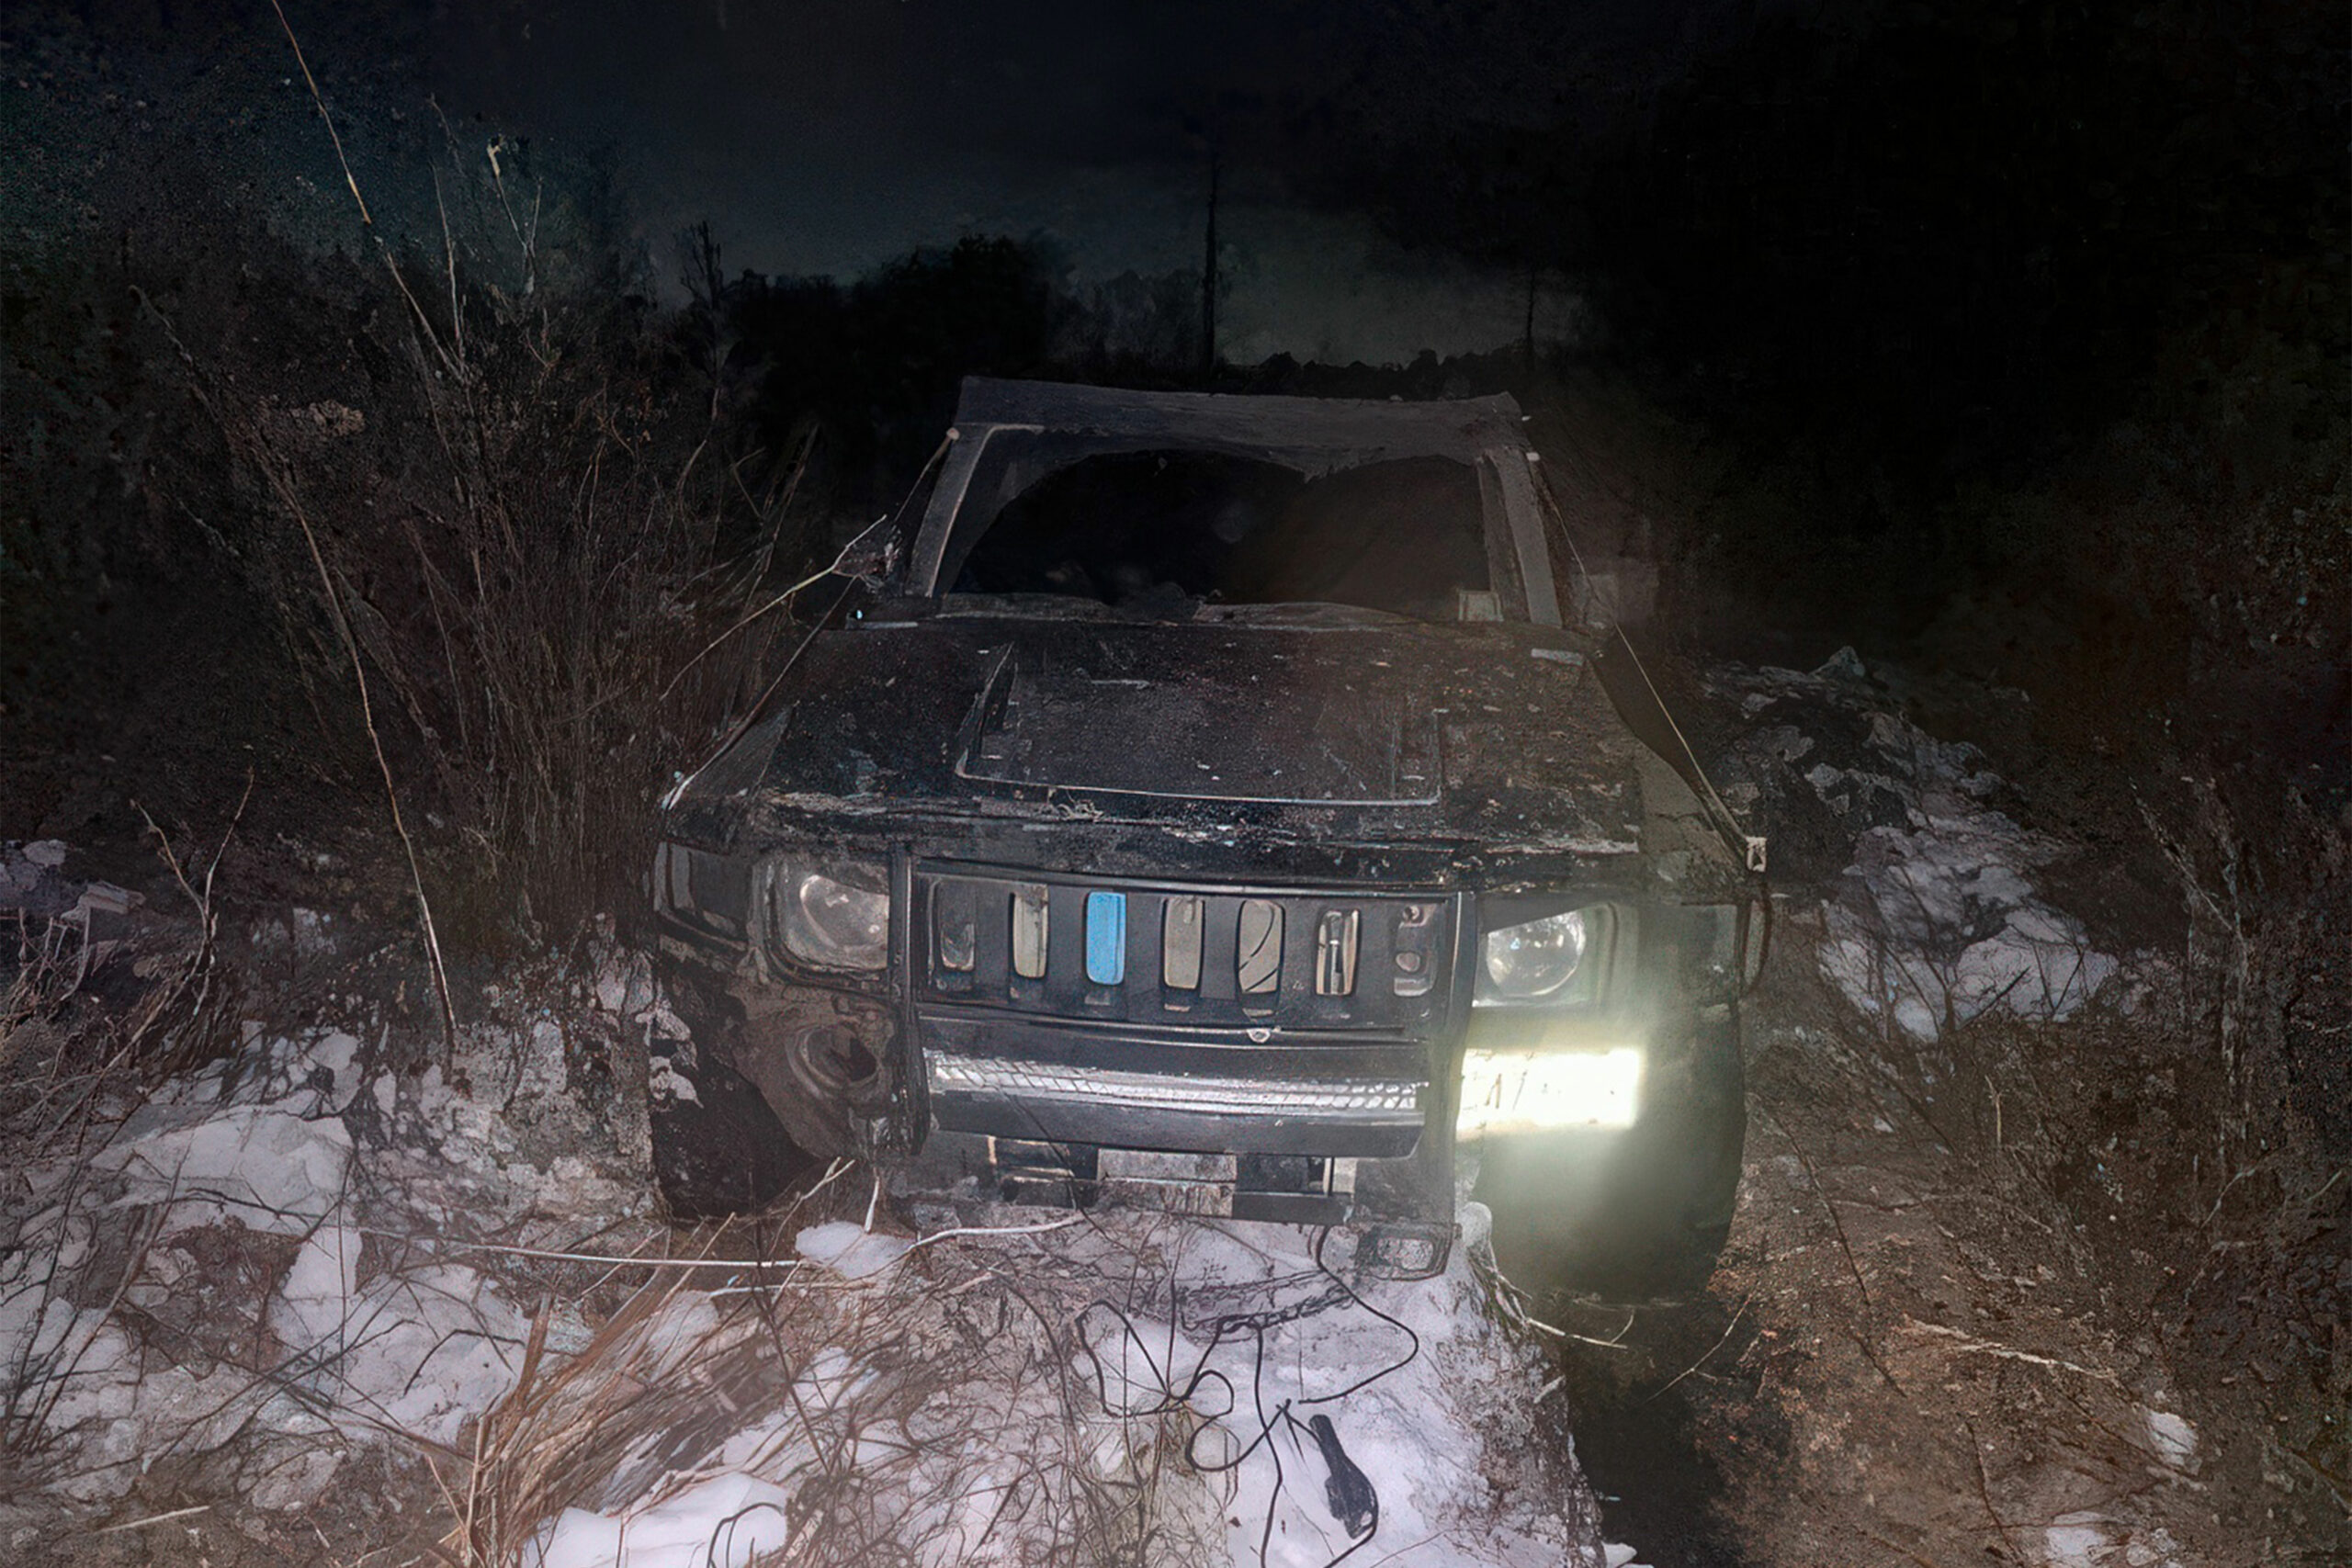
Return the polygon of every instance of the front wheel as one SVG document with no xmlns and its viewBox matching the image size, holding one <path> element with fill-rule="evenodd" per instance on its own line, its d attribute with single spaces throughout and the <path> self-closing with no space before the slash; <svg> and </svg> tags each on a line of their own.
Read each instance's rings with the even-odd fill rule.
<svg viewBox="0 0 2352 1568">
<path fill-rule="evenodd" d="M 1479 1161 L 1474 1195 L 1493 1213 L 1492 1244 L 1498 1267 L 1515 1284 L 1539 1298 L 1571 1292 L 1628 1303 L 1686 1296 L 1703 1289 L 1727 1238 L 1737 1192 L 1746 1125 L 1745 1100 L 1736 1015 L 1726 1009 L 1719 1018 L 1701 1020 L 1679 1048 L 1660 1055 L 1650 1066 L 1640 1118 L 1628 1129 L 1581 1128 L 1488 1136 L 1462 1145 Z"/>
<path fill-rule="evenodd" d="M 762 1089 L 734 1066 L 744 1027 L 742 1008 L 721 987 L 680 964 L 663 969 L 664 989 L 695 1045 L 667 1061 L 673 1091 L 656 1095 L 650 1111 L 654 1173 L 669 1212 L 680 1219 L 720 1218 L 762 1210 L 798 1182 L 818 1161 L 796 1140 Z"/>
<path fill-rule="evenodd" d="M 690 1086 L 691 1095 L 670 1095 L 655 1101 L 651 1125 L 655 1175 L 671 1215 L 682 1219 L 720 1218 L 762 1210 L 802 1179 L 817 1162 L 793 1142 L 756 1087 L 722 1061 L 704 1060 L 689 1070 L 672 1069 Z"/>
</svg>

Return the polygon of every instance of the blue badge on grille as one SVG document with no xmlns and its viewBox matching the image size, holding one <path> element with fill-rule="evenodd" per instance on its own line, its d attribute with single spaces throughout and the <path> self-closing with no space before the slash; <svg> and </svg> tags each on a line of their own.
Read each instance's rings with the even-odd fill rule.
<svg viewBox="0 0 2352 1568">
<path fill-rule="evenodd" d="M 1123 894 L 1099 891 L 1088 894 L 1085 906 L 1085 968 L 1089 981 L 1096 985 L 1112 986 L 1122 984 L 1124 977 L 1127 901 Z"/>
</svg>

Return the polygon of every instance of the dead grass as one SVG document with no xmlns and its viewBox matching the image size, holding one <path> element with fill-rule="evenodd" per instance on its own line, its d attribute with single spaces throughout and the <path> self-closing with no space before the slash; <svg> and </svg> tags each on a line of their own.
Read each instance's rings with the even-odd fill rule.
<svg viewBox="0 0 2352 1568">
<path fill-rule="evenodd" d="M 155 829 L 159 858 L 188 903 L 186 919 L 140 913 L 127 930 L 107 938 L 94 934 L 91 897 L 61 914 L 33 919 L 16 909 L 0 924 L 0 1148 L 14 1166 L 35 1161 L 86 1141 L 94 1111 L 104 1101 L 132 1102 L 155 1083 L 223 1053 L 233 1040 L 241 992 L 238 976 L 220 953 L 215 878 L 236 824 L 234 820 L 198 870 L 186 865 L 165 834 Z"/>
<path fill-rule="evenodd" d="M 1720 1313 L 1739 1302 L 1758 1329 L 1679 1384 L 1723 1465 L 1738 1539 L 1760 1561 L 1946 1562 L 1973 1553 L 2030 1563 L 2056 1534 L 2212 1563 L 2335 1560 L 2346 1526 L 2343 1446 L 2334 1430 L 2347 1391 L 2336 1269 L 2347 1206 L 2288 1094 L 2280 1032 L 2294 1026 L 2288 977 L 2307 980 L 2337 855 L 2307 840 L 2312 908 L 2252 897 L 2245 840 L 2208 799 L 2191 824 L 2164 829 L 2196 928 L 2180 952 L 2136 955 L 2119 987 L 2063 1024 L 1987 1013 L 1922 1043 L 1856 1019 L 1817 974 L 1817 920 L 1792 919 L 1781 965 L 1757 1004 L 1750 1084 L 1758 1107 L 1740 1223 L 1715 1288 Z M 1637 1325 L 1630 1335 L 1657 1385 L 1714 1342 L 1713 1330 L 1660 1359 Z M 2179 1416 L 2194 1438 L 2191 1454 L 2168 1450 L 2164 1427 Z M 1566 1325 L 1615 1337 L 1599 1319 Z"/>
<path fill-rule="evenodd" d="M 921 1252 L 881 1277 L 854 1283 L 773 1257 L 746 1282 L 746 1260 L 716 1257 L 753 1238 L 740 1226 L 707 1235 L 712 1273 L 673 1274 L 635 1292 L 575 1355 L 551 1355 L 543 1314 L 514 1390 L 480 1425 L 469 1461 L 444 1481 L 454 1524 L 443 1548 L 466 1568 L 509 1568 L 567 1507 L 640 1518 L 724 1472 L 747 1472 L 781 1485 L 790 1501 L 750 1506 L 728 1529 L 758 1535 L 760 1562 L 823 1568 L 874 1564 L 1138 1565 L 1195 1562 L 1207 1548 L 1161 1495 L 1180 1470 L 1195 1419 L 1182 1401 L 1130 1419 L 1112 1416 L 1080 1366 L 1079 1318 L 1111 1282 L 1060 1258 Z"/>
</svg>

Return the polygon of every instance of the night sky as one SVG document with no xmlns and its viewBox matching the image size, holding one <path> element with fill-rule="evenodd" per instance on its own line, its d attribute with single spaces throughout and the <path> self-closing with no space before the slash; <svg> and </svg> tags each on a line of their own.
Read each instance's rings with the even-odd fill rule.
<svg viewBox="0 0 2352 1568">
<path fill-rule="evenodd" d="M 1151 377 L 1189 376 L 1196 352 L 1169 346 L 1195 324 L 1211 162 L 1220 170 L 1217 356 L 1238 378 L 1276 356 L 1338 367 L 1487 355 L 1484 364 L 1413 381 L 1408 396 L 1497 389 L 1526 346 L 1631 392 L 1757 475 L 1724 528 L 1786 532 L 1776 507 L 1820 536 L 1878 550 L 1879 586 L 1905 593 L 1904 561 L 1932 549 L 1970 567 L 1984 525 L 1930 515 L 1973 485 L 2030 486 L 2124 429 L 2173 446 L 2232 426 L 2255 395 L 2291 445 L 2337 416 L 2347 335 L 2346 30 L 2340 6 L 2266 0 L 2242 6 L 2089 0 L 2048 5 L 1481 0 L 960 5 L 943 0 L 720 0 L 658 6 L 594 1 L 285 6 L 385 237 L 420 267 L 437 265 L 436 174 L 473 179 L 492 144 L 574 224 L 575 254 L 609 246 L 632 288 L 682 303 L 681 232 L 707 221 L 728 276 L 856 280 L 972 237 L 1009 240 L 1057 301 L 1158 324 Z M 181 232 L 200 217 L 258 228 L 312 254 L 369 250 L 277 13 L 266 0 L 12 6 L 0 28 L 15 90 L 0 120 L 0 215 L 20 237 L 94 243 L 119 258 L 197 254 Z M 851 453 L 868 500 L 904 483 L 964 371 L 1102 376 L 985 300 L 947 292 L 895 324 L 771 311 L 766 359 L 774 438 L 814 408 L 884 454 Z M 2252 482 L 2238 458 L 2177 451 L 2165 461 L 2206 488 Z M 859 386 L 841 385 L 810 334 L 849 341 Z"/>
<path fill-rule="evenodd" d="M 2315 278 L 2321 293 L 2292 302 L 2306 328 L 2340 341 L 2345 306 L 2346 32 L 2340 6 L 2270 0 L 2236 7 L 2096 0 L 2051 5 L 1480 0 L 963 5 L 943 0 L 763 0 L 291 4 L 285 9 L 381 206 L 429 230 L 431 192 L 418 174 L 430 99 L 465 137 L 505 134 L 597 170 L 665 284 L 675 233 L 707 219 L 732 269 L 848 277 L 973 233 L 1026 242 L 1075 288 L 1198 268 L 1211 148 L 1222 154 L 1225 357 L 1395 362 L 1518 344 L 1533 280 L 1541 344 L 1629 355 L 1742 419 L 1768 400 L 1871 446 L 1959 432 L 1921 462 L 2062 446 L 2116 415 L 2167 333 Z M 116 165 L 175 141 L 206 177 L 307 201 L 340 184 L 269 5 L 92 2 L 11 6 L 4 28 L 18 81 L 58 71 L 84 103 L 125 99 L 95 131 L 126 138 Z M 23 189 L 103 207 L 124 200 L 99 169 L 61 168 L 60 136 L 17 111 Z M 156 118 L 134 141 L 121 124 L 131 101 Z"/>
<path fill-rule="evenodd" d="M 659 236 L 707 217 L 735 266 L 847 276 L 972 232 L 1039 242 L 1078 284 L 1198 266 L 1209 148 L 1223 154 L 1227 357 L 1395 361 L 1516 343 L 1533 273 L 1544 341 L 1589 347 L 1600 338 L 1661 356 L 1676 377 L 1862 420 L 1865 442 L 1917 443 L 1932 427 L 1969 447 L 2047 445 L 2109 415 L 2164 331 L 2296 266 L 2343 281 L 2345 25 L 2328 6 L 1741 4 L 1369 3 L 963 6 L 930 0 L 730 1 L 660 9 L 612 3 L 447 9 L 418 24 L 420 71 L 452 107 L 607 159 L 643 233 Z"/>
<path fill-rule="evenodd" d="M 1521 335 L 1525 283 L 1520 269 L 1410 221 L 1381 221 L 1384 194 L 1363 154 L 1391 141 L 1442 147 L 1452 135 L 1619 118 L 1740 15 L 1741 6 L 1437 7 L 1236 4 L 959 6 L 927 0 L 783 5 L 735 3 L 678 9 L 657 29 L 626 4 L 516 8 L 494 17 L 451 18 L 435 36 L 435 73 L 449 99 L 577 146 L 610 147 L 635 209 L 655 233 L 709 216 L 738 263 L 767 272 L 856 275 L 919 247 L 982 232 L 1045 242 L 1080 282 L 1198 266 L 1210 147 L 1223 153 L 1230 356 L 1389 360 L 1491 348 Z M 1573 285 L 1546 277 L 1541 333 L 1559 340 L 1577 331 Z"/>
</svg>

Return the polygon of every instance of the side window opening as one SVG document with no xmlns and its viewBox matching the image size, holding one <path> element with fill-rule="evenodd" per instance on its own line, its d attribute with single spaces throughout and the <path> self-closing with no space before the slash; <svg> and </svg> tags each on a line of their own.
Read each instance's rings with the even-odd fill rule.
<svg viewBox="0 0 2352 1568">
<path fill-rule="evenodd" d="M 957 593 L 1055 593 L 1149 613 L 1178 613 L 1200 602 L 1253 604 L 1326 602 L 1440 621 L 1455 619 L 1461 592 L 1490 589 L 1483 502 L 1474 468 L 1443 457 L 1374 462 L 1314 479 L 1275 463 L 1211 452 L 1177 450 L 1093 456 L 1051 471 L 1007 502 L 973 546 L 954 583 Z"/>
</svg>

